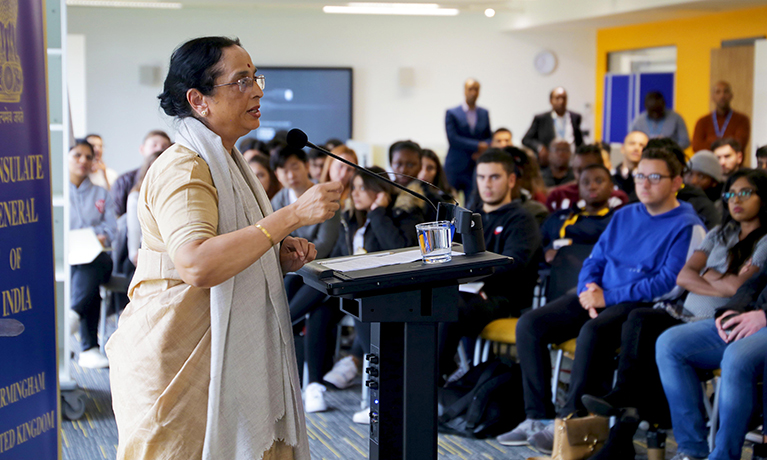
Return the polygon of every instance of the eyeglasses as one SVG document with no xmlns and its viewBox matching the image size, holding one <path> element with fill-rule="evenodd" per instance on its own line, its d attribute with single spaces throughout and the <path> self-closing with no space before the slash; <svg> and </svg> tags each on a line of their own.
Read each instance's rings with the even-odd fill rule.
<svg viewBox="0 0 767 460">
<path fill-rule="evenodd" d="M 234 82 L 224 84 L 214 85 L 213 88 L 220 87 L 224 86 L 237 85 L 242 93 L 246 92 L 253 87 L 254 81 L 262 91 L 265 87 L 265 75 L 259 75 L 254 77 L 244 77 Z"/>
<path fill-rule="evenodd" d="M 725 202 L 732 201 L 733 198 L 738 197 L 739 201 L 744 201 L 750 198 L 755 191 L 751 189 L 743 189 L 738 192 L 728 192 L 722 193 L 722 198 Z"/>
<path fill-rule="evenodd" d="M 640 173 L 635 173 L 633 176 L 635 183 L 644 183 L 645 180 L 649 180 L 650 184 L 655 185 L 660 183 L 661 179 L 673 177 L 669 175 L 663 175 L 654 173 L 647 175 Z"/>
</svg>

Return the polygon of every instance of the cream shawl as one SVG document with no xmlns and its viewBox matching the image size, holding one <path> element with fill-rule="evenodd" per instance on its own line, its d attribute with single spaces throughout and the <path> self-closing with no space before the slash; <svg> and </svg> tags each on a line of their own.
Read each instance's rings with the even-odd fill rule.
<svg viewBox="0 0 767 460">
<path fill-rule="evenodd" d="M 264 453 L 278 439 L 293 447 L 295 459 L 308 460 L 310 456 L 296 363 L 292 329 L 279 259 L 279 247 L 275 246 L 253 264 L 235 276 L 211 289 L 211 368 L 206 431 L 203 450 L 203 460 L 223 459 L 240 460 L 261 459 Z M 232 154 L 226 151 L 219 136 L 195 118 L 184 118 L 179 123 L 176 142 L 200 154 L 208 165 L 218 194 L 219 234 L 229 233 L 254 224 L 273 211 L 266 193 L 237 150 Z"/>
</svg>

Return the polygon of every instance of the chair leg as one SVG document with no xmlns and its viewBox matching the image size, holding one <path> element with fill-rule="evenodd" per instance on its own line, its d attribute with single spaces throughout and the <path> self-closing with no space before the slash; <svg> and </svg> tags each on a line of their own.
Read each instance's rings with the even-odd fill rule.
<svg viewBox="0 0 767 460">
<path fill-rule="evenodd" d="M 481 363 L 480 358 L 481 350 L 483 346 L 483 340 L 481 337 L 477 337 L 476 341 L 475 342 L 474 353 L 473 366 L 477 366 Z"/>
<path fill-rule="evenodd" d="M 556 355 L 554 370 L 552 376 L 552 403 L 556 405 L 556 401 L 558 385 L 559 381 L 559 375 L 561 370 L 561 366 L 563 358 L 563 350 L 559 349 L 561 350 L 557 350 L 557 357 Z"/>
<path fill-rule="evenodd" d="M 457 352 L 459 357 L 460 362 L 459 366 L 462 370 L 467 371 L 471 366 L 468 359 L 466 349 L 463 338 L 459 343 Z"/>
<path fill-rule="evenodd" d="M 714 400 L 710 418 L 710 426 L 708 440 L 710 451 L 714 452 L 715 444 L 715 440 L 716 434 L 718 427 L 718 410 L 720 394 L 720 379 L 717 377 L 715 377 L 713 382 L 714 388 Z"/>
<path fill-rule="evenodd" d="M 483 363 L 488 361 L 491 344 L 491 340 L 486 340 L 484 346 L 483 345 L 482 356 L 482 361 Z"/>
</svg>

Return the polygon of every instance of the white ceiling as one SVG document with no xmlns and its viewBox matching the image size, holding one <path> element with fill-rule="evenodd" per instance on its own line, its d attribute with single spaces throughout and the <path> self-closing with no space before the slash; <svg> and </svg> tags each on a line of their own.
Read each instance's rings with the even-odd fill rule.
<svg viewBox="0 0 767 460">
<path fill-rule="evenodd" d="M 386 1 L 404 3 L 437 3 L 445 7 L 458 8 L 462 15 L 481 15 L 486 8 L 493 8 L 498 13 L 493 20 L 499 29 L 510 30 L 533 29 L 556 27 L 579 28 L 599 28 L 696 16 L 731 10 L 767 5 L 767 0 L 351 0 L 361 2 Z M 179 2 L 186 8 L 213 8 L 289 10 L 321 13 L 322 5 L 345 5 L 349 0 L 154 0 Z"/>
</svg>

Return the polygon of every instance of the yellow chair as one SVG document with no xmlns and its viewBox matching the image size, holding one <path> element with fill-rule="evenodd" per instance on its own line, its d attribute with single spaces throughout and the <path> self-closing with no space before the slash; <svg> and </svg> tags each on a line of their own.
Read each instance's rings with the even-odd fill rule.
<svg viewBox="0 0 767 460">
<path fill-rule="evenodd" d="M 518 318 L 505 318 L 494 320 L 485 327 L 476 340 L 474 350 L 474 367 L 488 360 L 490 348 L 492 342 L 500 343 L 510 345 L 516 345 L 516 329 Z"/>
</svg>

